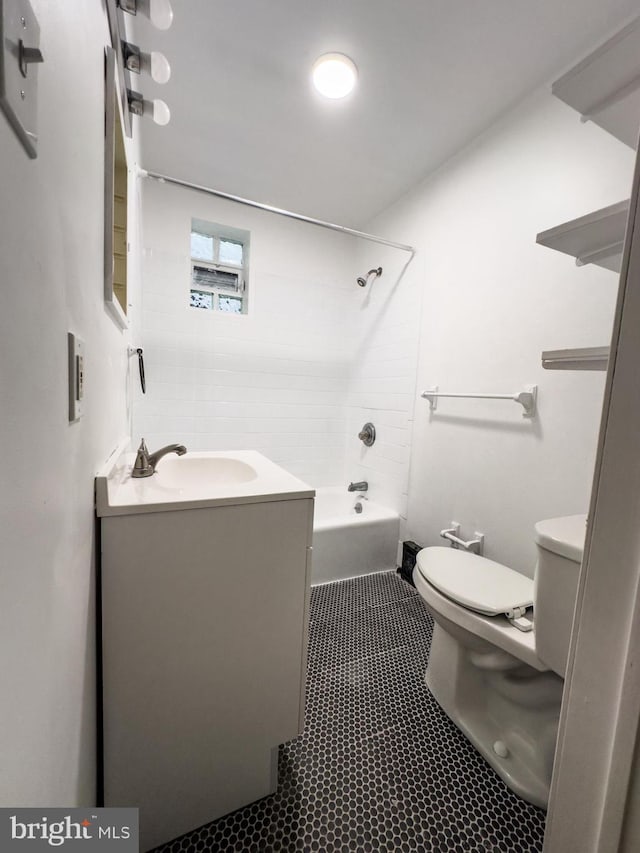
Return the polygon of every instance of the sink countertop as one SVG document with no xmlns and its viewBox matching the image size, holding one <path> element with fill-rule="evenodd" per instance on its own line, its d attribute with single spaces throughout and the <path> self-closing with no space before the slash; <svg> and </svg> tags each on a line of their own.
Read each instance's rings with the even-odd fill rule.
<svg viewBox="0 0 640 853">
<path fill-rule="evenodd" d="M 315 490 L 256 451 L 195 451 L 178 458 L 189 461 L 192 466 L 198 458 L 203 460 L 203 467 L 214 464 L 216 459 L 224 460 L 225 470 L 234 471 L 231 462 L 243 463 L 238 467 L 245 471 L 248 465 L 256 475 L 239 481 L 203 477 L 202 482 L 195 482 L 190 475 L 182 488 L 174 485 L 179 478 L 178 467 L 172 460 L 179 457 L 165 456 L 159 463 L 155 474 L 146 478 L 132 479 L 131 472 L 136 453 L 123 453 L 115 462 L 111 460 L 96 476 L 96 508 L 99 517 L 180 510 L 281 500 L 314 498 Z M 163 464 L 172 475 L 162 478 Z"/>
</svg>

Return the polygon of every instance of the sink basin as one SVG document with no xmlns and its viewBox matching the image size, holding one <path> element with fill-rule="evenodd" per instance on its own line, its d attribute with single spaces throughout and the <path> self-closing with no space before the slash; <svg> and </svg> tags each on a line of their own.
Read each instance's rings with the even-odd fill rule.
<svg viewBox="0 0 640 853">
<path fill-rule="evenodd" d="M 238 459 L 226 457 L 214 457 L 187 453 L 183 457 L 173 456 L 166 456 L 160 461 L 153 477 L 159 486 L 178 489 L 189 488 L 201 488 L 226 484 L 236 484 L 249 482 L 257 477 L 257 472 L 252 466 Z"/>
<path fill-rule="evenodd" d="M 96 478 L 96 506 L 99 517 L 159 512 L 218 506 L 234 506 L 245 503 L 259 503 L 276 499 L 280 501 L 314 497 L 314 490 L 258 452 L 247 450 L 225 451 L 189 451 L 182 457 L 170 454 L 160 459 L 155 474 L 144 478 L 133 478 L 131 474 L 136 454 L 119 447 Z"/>
</svg>

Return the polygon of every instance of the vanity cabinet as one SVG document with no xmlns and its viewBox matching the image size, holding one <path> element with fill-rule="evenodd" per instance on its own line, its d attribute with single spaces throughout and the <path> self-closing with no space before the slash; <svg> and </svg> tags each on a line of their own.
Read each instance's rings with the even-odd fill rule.
<svg viewBox="0 0 640 853">
<path fill-rule="evenodd" d="M 149 849 L 277 790 L 277 745 L 296 737 L 303 725 L 313 500 L 313 490 L 304 491 L 224 499 L 221 504 L 163 508 L 142 503 L 139 510 L 101 516 L 102 672 L 105 806 L 132 806 L 140 808 L 141 849 Z"/>
</svg>

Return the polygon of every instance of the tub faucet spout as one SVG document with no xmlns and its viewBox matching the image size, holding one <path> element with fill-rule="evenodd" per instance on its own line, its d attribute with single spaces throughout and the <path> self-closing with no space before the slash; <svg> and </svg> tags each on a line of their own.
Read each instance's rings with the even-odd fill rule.
<svg viewBox="0 0 640 853">
<path fill-rule="evenodd" d="M 131 476 L 134 478 L 148 477 L 154 474 L 158 463 L 163 457 L 169 453 L 175 453 L 180 456 L 185 454 L 187 450 L 185 446 L 177 444 L 168 445 L 151 454 L 149 453 L 144 439 L 142 439 L 133 468 Z"/>
<path fill-rule="evenodd" d="M 348 491 L 351 492 L 357 491 L 360 492 L 364 492 L 368 490 L 368 482 L 364 481 L 353 483 L 352 481 L 348 487 Z"/>
</svg>

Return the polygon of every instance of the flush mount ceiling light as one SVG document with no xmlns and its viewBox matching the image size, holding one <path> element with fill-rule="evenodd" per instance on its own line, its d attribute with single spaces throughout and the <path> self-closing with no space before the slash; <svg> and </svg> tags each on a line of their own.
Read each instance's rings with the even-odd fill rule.
<svg viewBox="0 0 640 853">
<path fill-rule="evenodd" d="M 329 53 L 318 58 L 314 64 L 312 72 L 312 77 L 315 88 L 325 97 L 333 99 L 339 99 L 344 97 L 352 91 L 357 81 L 357 69 L 353 61 L 344 54 L 336 53 Z"/>
</svg>

